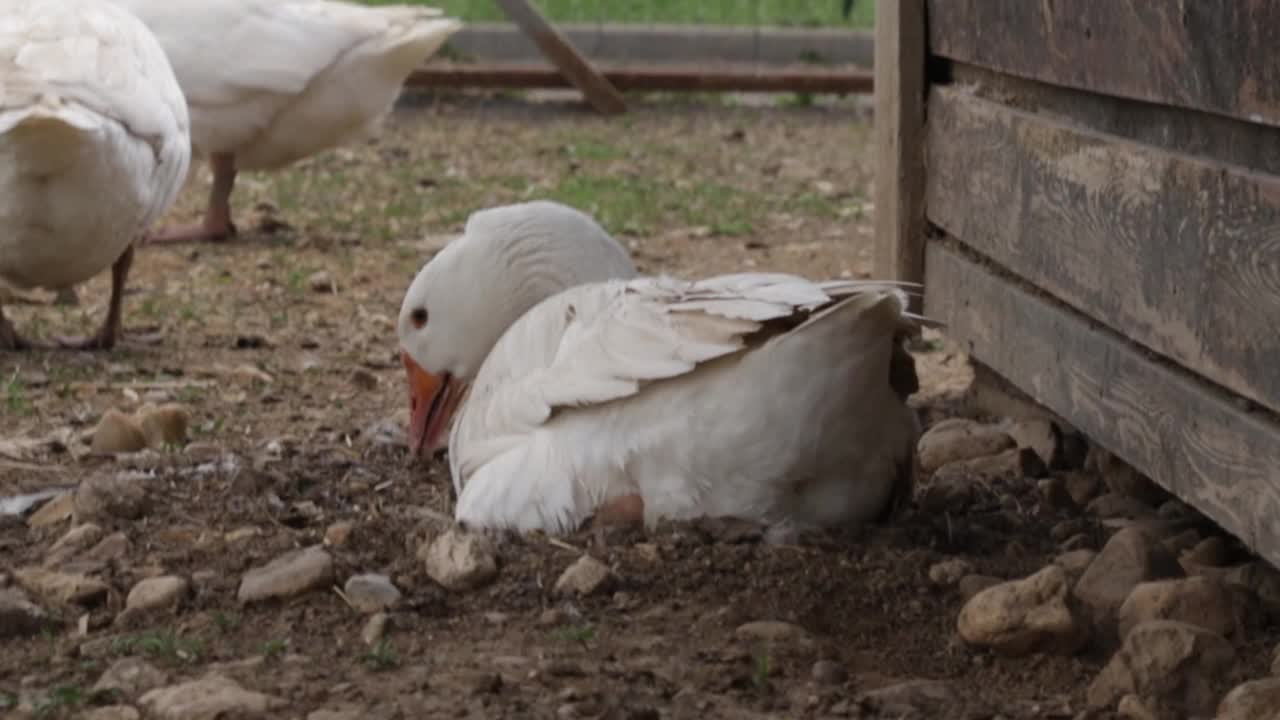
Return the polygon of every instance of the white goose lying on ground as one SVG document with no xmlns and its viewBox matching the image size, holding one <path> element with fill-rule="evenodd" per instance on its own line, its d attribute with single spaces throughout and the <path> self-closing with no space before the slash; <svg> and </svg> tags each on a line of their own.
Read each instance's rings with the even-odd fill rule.
<svg viewBox="0 0 1280 720">
<path fill-rule="evenodd" d="M 451 470 L 458 497 L 455 518 L 473 527 L 562 532 L 575 530 L 590 518 L 629 521 L 724 516 L 803 527 L 854 524 L 876 519 L 911 485 L 919 423 L 904 399 L 917 388 L 914 365 L 901 340 L 921 319 L 906 312 L 907 296 L 895 284 L 858 281 L 814 283 L 792 275 L 760 273 L 725 275 L 691 283 L 666 277 L 635 277 L 619 246 L 584 216 L 545 202 L 484 211 L 471 217 L 465 234 L 427 263 L 409 288 L 400 313 L 399 335 L 413 398 L 412 449 L 418 453 L 435 448 L 454 408 L 463 403 L 449 439 Z"/>
<path fill-rule="evenodd" d="M 123 291 L 133 254 L 132 242 L 171 205 L 180 189 L 191 159 L 187 109 L 174 74 L 158 42 L 140 21 L 122 9 L 94 0 L 0 0 L 0 281 L 19 287 L 65 288 L 84 281 L 111 265 L 112 289 L 106 320 L 97 334 L 86 340 L 62 343 L 87 348 L 111 348 L 119 332 Z M 0 350 L 30 347 L 0 312 Z"/>
<path fill-rule="evenodd" d="M 440 10 L 421 6 L 365 6 L 332 0 L 112 0 L 134 11 L 158 36 L 173 65 L 190 107 L 194 150 L 209 158 L 214 180 L 203 222 L 154 234 L 149 241 L 216 240 L 235 233 L 229 202 L 237 170 L 275 170 L 318 152 L 367 136 L 390 110 L 409 74 L 447 41 L 462 25 L 456 20 L 439 17 Z"/>
</svg>

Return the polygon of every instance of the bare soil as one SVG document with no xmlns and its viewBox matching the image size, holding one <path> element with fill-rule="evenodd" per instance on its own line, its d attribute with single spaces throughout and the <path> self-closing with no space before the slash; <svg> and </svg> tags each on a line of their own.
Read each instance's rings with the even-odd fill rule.
<svg viewBox="0 0 1280 720">
<path fill-rule="evenodd" d="M 695 275 L 760 267 L 817 276 L 865 276 L 870 268 L 872 156 L 869 121 L 846 102 L 835 106 L 737 106 L 707 100 L 646 102 L 622 119 L 604 120 L 570 104 L 472 96 L 409 98 L 376 141 L 327 153 L 279 174 L 242 176 L 234 198 L 240 235 L 226 244 L 141 248 L 129 281 L 124 346 L 107 353 L 37 353 L 0 355 L 0 438 L 61 438 L 61 442 L 0 460 L 0 497 L 76 482 L 105 468 L 134 467 L 155 478 L 153 505 L 141 518 L 106 523 L 129 537 L 129 550 L 101 572 L 113 590 L 106 603 L 86 610 L 48 607 L 63 623 L 59 629 L 6 642 L 0 657 L 0 691 L 47 716 L 69 717 L 103 701 L 87 691 L 115 655 L 140 652 L 179 681 L 218 667 L 248 687 L 286 699 L 290 718 L 327 708 L 375 718 L 494 717 L 707 718 L 881 716 L 860 694 L 907 679 L 949 680 L 961 699 L 945 717 L 1073 717 L 1083 709 L 1083 690 L 1106 659 L 1095 654 L 1004 659 L 963 647 L 954 630 L 961 597 L 930 585 L 927 568 L 946 557 L 967 558 L 980 573 L 1015 579 L 1042 567 L 1059 551 L 1047 529 L 1072 513 L 1047 507 L 1030 480 L 1005 487 L 961 516 L 911 510 L 885 526 L 778 546 L 729 524 L 701 523 L 627 535 L 511 539 L 502 546 L 500 577 L 480 591 L 449 593 L 428 579 L 414 552 L 452 510 L 447 467 L 406 462 L 402 427 L 406 402 L 393 325 L 403 291 L 418 269 L 476 208 L 545 195 L 565 199 L 595 213 L 630 246 L 646 270 Z M 332 548 L 338 584 L 354 573 L 386 572 L 406 595 L 381 647 L 370 649 L 359 637 L 366 620 L 333 591 L 316 591 L 285 602 L 240 607 L 235 596 L 242 573 L 293 549 L 322 543 L 327 528 L 339 520 L 354 523 L 349 542 Z M 86 456 L 71 436 L 90 431 L 104 411 L 148 402 L 180 402 L 192 412 L 192 446 L 108 460 Z M 106 275 L 81 288 L 79 306 L 54 305 L 51 294 L 33 293 L 5 310 L 29 334 L 80 333 L 98 323 L 106 301 Z M 918 402 L 930 420 L 947 415 L 970 378 L 964 357 L 934 338 L 918 354 L 924 387 Z M 111 624 L 134 582 L 162 572 L 197 578 L 194 595 L 180 609 L 127 628 Z M 0 519 L 0 576 L 41 561 L 68 523 L 40 528 Z M 613 567 L 620 581 L 609 593 L 571 601 L 553 595 L 552 584 L 578 553 L 587 548 Z M 794 623 L 813 640 L 743 641 L 734 628 L 757 619 Z M 203 169 L 169 219 L 184 220 L 198 214 L 207 184 Z M 812 667 L 825 658 L 846 669 L 848 678 L 814 679 Z M 336 292 L 313 290 L 312 274 L 327 272 Z M 1273 635 L 1259 635 L 1250 664 L 1257 665 Z M 252 381 L 246 364 L 271 376 Z"/>
</svg>

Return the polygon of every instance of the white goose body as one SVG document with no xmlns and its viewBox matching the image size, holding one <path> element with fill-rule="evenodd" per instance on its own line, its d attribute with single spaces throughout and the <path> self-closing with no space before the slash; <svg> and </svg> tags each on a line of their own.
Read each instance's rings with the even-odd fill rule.
<svg viewBox="0 0 1280 720">
<path fill-rule="evenodd" d="M 906 293 L 892 283 L 849 281 L 816 283 L 791 275 L 756 273 L 720 276 L 692 283 L 665 277 L 628 278 L 600 270 L 600 282 L 562 289 L 513 319 L 497 312 L 509 325 L 474 373 L 457 361 L 453 329 L 465 322 L 480 328 L 504 295 L 528 296 L 512 279 L 533 270 L 512 273 L 501 241 L 467 236 L 471 256 L 491 252 L 490 262 L 461 265 L 439 256 L 420 273 L 402 307 L 401 338 L 411 382 L 421 370 L 472 381 L 449 438 L 450 465 L 457 494 L 456 519 L 477 527 L 571 532 L 612 501 L 638 497 L 647 524 L 662 518 L 726 516 L 804 527 L 856 524 L 881 516 L 894 499 L 910 489 L 919 425 L 904 397 L 914 390 L 914 368 L 899 341 L 920 318 L 908 314 Z M 561 235 L 544 242 L 548 261 L 580 266 L 597 239 Z M 430 312 L 426 323 L 417 330 L 405 321 L 421 306 Z M 428 331 L 438 318 L 446 326 Z"/>
<path fill-rule="evenodd" d="M 274 169 L 369 133 L 390 110 L 407 76 L 461 27 L 457 20 L 440 18 L 438 9 L 406 6 L 371 7 L 331 0 L 112 0 L 134 12 L 156 33 L 171 61 L 190 107 L 193 143 L 198 154 L 233 153 L 237 170 Z"/>
<path fill-rule="evenodd" d="M 190 159 L 189 121 L 184 98 L 159 43 L 140 21 L 122 9 L 95 0 L 0 0 L 0 281 L 19 287 L 65 288 L 84 281 L 121 260 L 138 236 L 170 206 L 184 182 Z M 0 330 L 8 327 L 0 314 Z"/>
</svg>

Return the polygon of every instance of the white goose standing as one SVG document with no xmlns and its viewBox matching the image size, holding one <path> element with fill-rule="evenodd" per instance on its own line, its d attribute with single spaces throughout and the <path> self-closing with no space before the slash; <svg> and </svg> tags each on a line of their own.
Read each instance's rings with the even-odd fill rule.
<svg viewBox="0 0 1280 720">
<path fill-rule="evenodd" d="M 621 248 L 589 219 L 563 206 L 533 202 L 473 214 L 463 235 L 429 262 L 412 282 L 400 310 L 399 335 L 412 397 L 411 450 L 424 453 L 436 448 L 452 413 L 463 403 L 448 441 L 458 520 L 477 527 L 567 532 L 594 516 L 622 520 L 727 516 L 806 527 L 859 523 L 879 517 L 911 484 L 919 425 L 905 398 L 917 388 L 913 361 L 902 346 L 903 336 L 924 319 L 907 312 L 907 295 L 893 283 L 842 281 L 816 283 L 781 273 L 728 274 L 691 283 L 666 277 L 636 277 Z"/>
<path fill-rule="evenodd" d="M 157 35 L 173 65 L 190 107 L 195 152 L 208 156 L 214 179 L 203 221 L 150 235 L 149 241 L 217 240 L 235 233 L 229 201 L 238 170 L 274 170 L 326 149 L 368 136 L 391 109 L 408 75 L 462 27 L 458 20 L 440 17 L 439 9 L 420 6 L 366 6 L 334 0 L 112 0 L 136 13 Z"/>
<path fill-rule="evenodd" d="M 97 0 L 0 0 L 0 280 L 14 287 L 69 288 L 112 266 L 112 286 L 106 321 L 90 339 L 62 343 L 85 348 L 110 348 L 119 334 L 123 292 L 136 238 L 170 206 L 181 188 L 191 158 L 187 107 L 171 68 L 158 42 L 142 23 L 126 11 Z M 18 334 L 0 310 L 0 349 L 21 349 L 33 345 Z"/>
</svg>

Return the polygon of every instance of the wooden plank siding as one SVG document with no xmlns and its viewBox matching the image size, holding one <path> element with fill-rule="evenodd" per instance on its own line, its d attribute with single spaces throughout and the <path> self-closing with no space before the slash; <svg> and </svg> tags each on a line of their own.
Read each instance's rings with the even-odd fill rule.
<svg viewBox="0 0 1280 720">
<path fill-rule="evenodd" d="M 925 204 L 929 221 L 1014 273 L 1137 342 L 1230 389 L 1280 412 L 1280 177 L 1163 150 L 1048 119 L 976 97 L 960 89 L 935 86 L 930 93 Z"/>
<path fill-rule="evenodd" d="M 970 352 L 1032 397 L 1205 513 L 1275 563 L 1280 562 L 1280 428 L 1265 415 L 1244 411 L 1225 393 L 1208 387 L 1183 372 L 1154 361 L 1132 343 L 1010 279 L 999 276 L 981 262 L 939 241 L 931 241 L 926 248 L 928 273 L 925 312 L 948 323 L 948 334 L 963 343 Z"/>
<path fill-rule="evenodd" d="M 1232 116 L 1280 127 L 1280 62 L 1276 61 L 1274 33 L 1280 26 L 1280 3 L 1264 0 L 928 0 L 929 50 L 936 55 L 1038 81 L 1155 103 L 1168 104 Z"/>
</svg>

